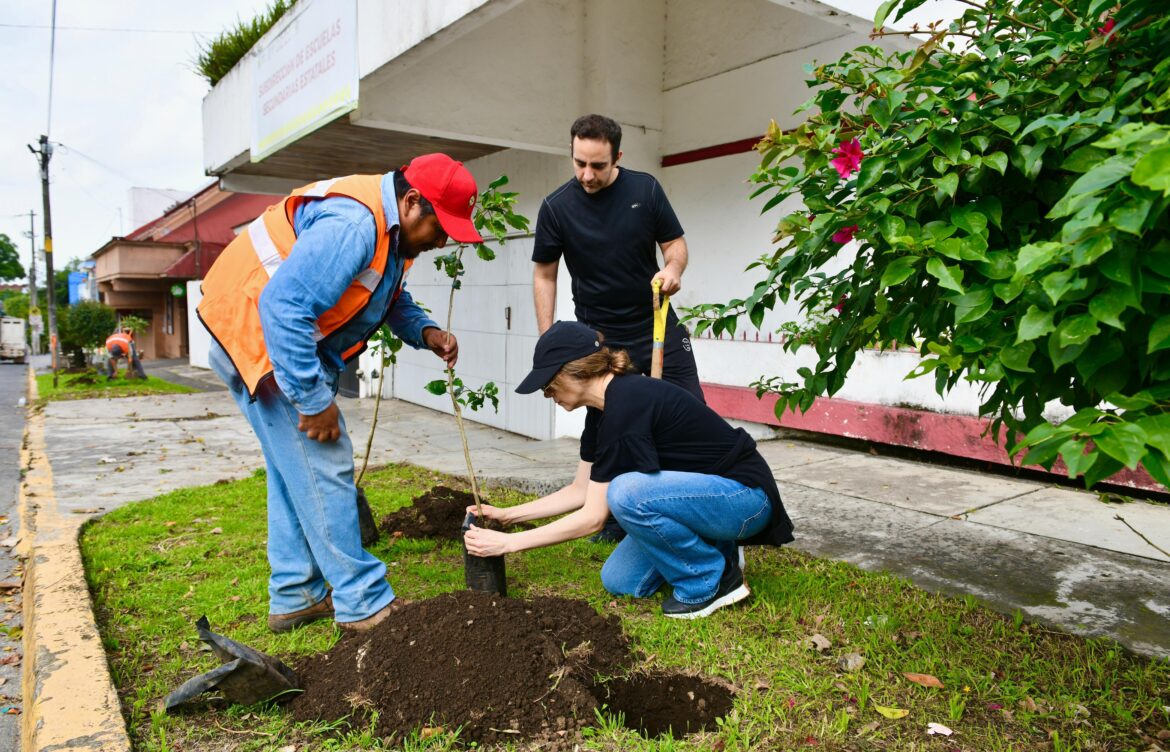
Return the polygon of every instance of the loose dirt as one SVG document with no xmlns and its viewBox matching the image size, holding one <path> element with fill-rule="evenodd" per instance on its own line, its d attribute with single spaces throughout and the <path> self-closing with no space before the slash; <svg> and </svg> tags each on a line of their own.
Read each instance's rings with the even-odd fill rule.
<svg viewBox="0 0 1170 752">
<path fill-rule="evenodd" d="M 304 661 L 295 668 L 306 691 L 289 704 L 297 720 L 336 720 L 348 717 L 351 725 L 363 728 L 377 713 L 376 734 L 401 738 L 416 729 L 458 731 L 462 743 L 490 744 L 507 741 L 541 741 L 541 749 L 571 749 L 581 727 L 596 723 L 595 711 L 605 704 L 611 713 L 623 712 L 627 726 L 652 736 L 671 729 L 677 734 L 713 727 L 715 719 L 731 710 L 732 690 L 719 683 L 686 675 L 626 676 L 638 662 L 616 616 L 602 617 L 586 602 L 550 597 L 521 600 L 462 590 L 404 606 L 367 634 L 345 636 L 332 650 Z"/>
<path fill-rule="evenodd" d="M 379 528 L 391 536 L 400 535 L 409 538 L 435 538 L 462 541 L 462 527 L 467 507 L 474 504 L 474 498 L 471 493 L 442 486 L 437 486 L 412 500 L 412 504 L 382 518 Z M 496 524 L 490 522 L 489 527 L 500 529 Z"/>
</svg>

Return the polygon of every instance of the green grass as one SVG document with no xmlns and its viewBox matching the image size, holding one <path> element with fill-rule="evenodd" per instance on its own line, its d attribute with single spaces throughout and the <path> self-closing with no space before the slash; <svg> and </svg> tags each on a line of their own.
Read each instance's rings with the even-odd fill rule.
<svg viewBox="0 0 1170 752">
<path fill-rule="evenodd" d="M 144 379 L 127 379 L 123 368 L 113 380 L 106 381 L 105 375 L 96 371 L 76 374 L 58 373 L 58 385 L 53 387 L 53 374 L 36 375 L 39 401 L 45 401 L 141 396 L 158 394 L 189 393 L 197 391 L 189 387 L 169 382 L 151 375 Z"/>
<path fill-rule="evenodd" d="M 614 599 L 601 588 L 597 571 L 611 548 L 582 541 L 508 557 L 510 595 L 552 594 L 585 599 L 602 611 L 619 614 L 626 630 L 654 667 L 722 676 L 740 688 L 733 711 L 715 731 L 684 740 L 644 740 L 604 714 L 583 742 L 588 749 L 635 750 L 872 750 L 1004 751 L 1013 750 L 1145 750 L 1155 748 L 1150 737 L 1170 726 L 1170 663 L 1137 658 L 1109 641 L 1076 638 L 985 609 L 972 597 L 957 599 L 926 593 L 904 580 L 783 549 L 749 549 L 747 573 L 755 596 L 748 606 L 725 610 L 706 620 L 682 622 L 661 618 L 656 600 Z M 343 733 L 327 725 L 296 725 L 277 708 L 205 706 L 198 712 L 168 717 L 151 711 L 157 701 L 184 680 L 215 665 L 195 637 L 194 620 L 206 613 L 213 630 L 289 661 L 328 649 L 338 637 L 335 627 L 321 623 L 284 635 L 271 635 L 265 628 L 267 568 L 264 551 L 264 479 L 261 474 L 239 482 L 184 490 L 127 506 L 93 522 L 83 531 L 82 550 L 101 630 L 135 750 L 221 749 L 274 750 L 293 744 L 298 749 L 464 749 L 452 736 L 379 740 L 369 730 Z M 409 599 L 420 599 L 463 587 L 458 544 L 402 539 L 380 542 L 371 550 L 388 563 L 393 587 Z M 378 517 L 410 503 L 411 498 L 438 483 L 458 483 L 414 467 L 395 466 L 367 475 L 367 493 Z M 856 674 L 839 671 L 836 659 L 848 652 L 860 652 L 866 663 Z M 904 679 L 903 672 L 932 674 L 945 688 L 926 688 Z M 955 730 L 949 740 L 925 734 L 931 721 Z M 515 492 L 492 491 L 492 501 L 508 504 L 527 498 Z M 877 706 L 907 709 L 907 717 L 891 721 L 876 711 Z M 808 639 L 818 633 L 832 644 L 823 654 L 810 647 Z"/>
</svg>

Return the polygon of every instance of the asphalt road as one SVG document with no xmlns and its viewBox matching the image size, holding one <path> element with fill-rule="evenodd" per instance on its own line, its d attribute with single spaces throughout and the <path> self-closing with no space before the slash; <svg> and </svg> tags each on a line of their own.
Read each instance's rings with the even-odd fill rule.
<svg viewBox="0 0 1170 752">
<path fill-rule="evenodd" d="M 0 751 L 20 749 L 21 709 L 21 639 L 22 609 L 20 584 L 22 576 L 21 564 L 12 553 L 20 527 L 18 515 L 18 496 L 21 477 L 20 450 L 25 424 L 25 409 L 20 403 L 27 393 L 27 366 L 2 362 L 0 366 Z"/>
</svg>

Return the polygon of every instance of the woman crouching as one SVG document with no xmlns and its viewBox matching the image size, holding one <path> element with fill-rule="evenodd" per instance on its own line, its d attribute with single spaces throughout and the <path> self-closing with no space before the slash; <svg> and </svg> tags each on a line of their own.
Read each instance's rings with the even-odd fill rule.
<svg viewBox="0 0 1170 752">
<path fill-rule="evenodd" d="M 547 496 L 512 508 L 483 507 L 483 516 L 506 525 L 562 515 L 560 519 L 523 532 L 505 533 L 473 526 L 464 536 L 468 551 L 476 556 L 493 556 L 556 544 L 598 532 L 611 512 L 627 533 L 601 568 L 602 585 L 611 593 L 649 598 L 666 582 L 673 588 L 661 605 L 664 616 L 685 619 L 702 618 L 749 595 L 737 549 L 743 545 L 781 545 L 792 541 L 793 526 L 784 509 L 770 469 L 746 431 L 732 428 L 716 413 L 677 385 L 637 374 L 625 352 L 604 347 L 599 334 L 577 322 L 555 322 L 537 342 L 532 370 L 515 391 L 525 394 L 541 390 L 566 411 L 589 407 L 580 447 L 581 460 L 573 483 Z"/>
</svg>

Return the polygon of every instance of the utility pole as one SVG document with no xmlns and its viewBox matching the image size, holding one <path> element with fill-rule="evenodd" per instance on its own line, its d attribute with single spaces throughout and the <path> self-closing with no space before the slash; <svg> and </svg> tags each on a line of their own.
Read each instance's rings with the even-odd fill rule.
<svg viewBox="0 0 1170 752">
<path fill-rule="evenodd" d="M 30 319 L 35 315 L 40 317 L 39 303 L 36 279 L 36 273 L 37 257 L 35 235 L 35 211 L 29 210 L 30 229 L 27 234 L 30 240 L 31 252 L 29 272 L 29 311 Z M 32 338 L 32 353 L 40 355 L 40 328 L 34 328 Z"/>
<path fill-rule="evenodd" d="M 55 281 L 53 268 L 51 211 L 49 181 L 49 165 L 53 149 L 47 135 L 42 135 L 39 140 L 40 149 L 34 149 L 30 144 L 28 148 L 37 156 L 40 167 L 43 205 L 43 231 L 46 266 L 46 290 L 49 338 L 54 380 L 54 387 L 58 387 L 58 345 L 56 319 Z"/>
</svg>

